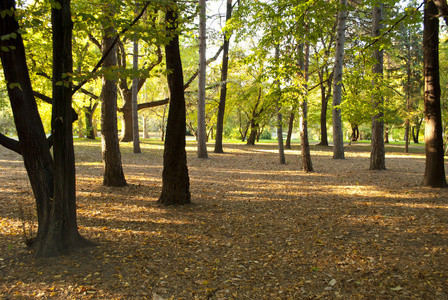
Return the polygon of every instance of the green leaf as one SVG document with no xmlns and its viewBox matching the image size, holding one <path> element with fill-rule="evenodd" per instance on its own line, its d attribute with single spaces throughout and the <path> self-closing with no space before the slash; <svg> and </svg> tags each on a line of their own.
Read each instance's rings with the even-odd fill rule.
<svg viewBox="0 0 448 300">
<path fill-rule="evenodd" d="M 20 83 L 11 83 L 7 86 L 9 86 L 9 89 L 15 89 L 13 88 L 17 87 L 21 90 L 22 90 L 21 87 Z"/>
<path fill-rule="evenodd" d="M 56 86 L 61 86 L 65 83 L 62 81 L 58 81 L 57 83 L 56 81 Z"/>
<path fill-rule="evenodd" d="M 5 52 L 9 52 L 9 48 L 5 46 L 1 46 L 1 50 Z"/>
</svg>

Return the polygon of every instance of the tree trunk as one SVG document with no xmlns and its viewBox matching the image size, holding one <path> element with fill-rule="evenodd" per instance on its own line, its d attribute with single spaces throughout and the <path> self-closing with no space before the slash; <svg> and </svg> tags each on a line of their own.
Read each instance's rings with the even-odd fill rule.
<svg viewBox="0 0 448 300">
<path fill-rule="evenodd" d="M 7 88 L 17 132 L 20 143 L 16 141 L 10 141 L 17 147 L 16 151 L 22 155 L 24 163 L 35 199 L 38 219 L 38 227 L 37 234 L 34 245 L 38 244 L 44 235 L 50 214 L 54 190 L 54 178 L 53 161 L 47 141 L 46 136 L 38 110 L 36 102 L 34 98 L 26 60 L 25 51 L 21 34 L 18 33 L 19 27 L 14 15 L 7 14 L 0 19 L 0 35 L 3 36 L 13 33 L 17 33 L 17 37 L 6 40 L 0 42 L 0 47 L 13 47 L 15 50 L 7 51 L 0 51 L 0 57 L 6 82 L 19 84 L 19 87 L 8 83 Z M 0 11 L 15 11 L 15 0 L 0 1 Z"/>
<path fill-rule="evenodd" d="M 344 48 L 345 38 L 346 10 L 347 0 L 339 0 L 342 7 L 338 15 L 338 24 L 336 48 L 333 87 L 333 121 L 333 159 L 345 159 L 344 150 L 343 134 L 341 112 L 339 106 L 341 104 L 342 90 L 342 83 L 341 85 L 343 70 L 343 64 Z"/>
<path fill-rule="evenodd" d="M 117 122 L 117 87 L 116 80 L 110 80 L 103 76 L 102 83 L 101 101 L 102 105 L 101 114 L 102 153 L 103 164 L 104 166 L 103 185 L 119 187 L 127 185 L 122 168 L 121 155 L 119 146 Z M 104 36 L 102 42 L 102 49 L 104 53 L 111 45 L 114 39 L 115 31 L 111 26 L 104 29 Z M 104 68 L 111 68 L 117 65 L 116 49 L 113 49 L 104 61 Z M 114 9 L 108 4 L 105 9 L 105 15 L 110 18 L 114 14 L 110 12 Z"/>
<path fill-rule="evenodd" d="M 372 117 L 372 134 L 371 147 L 370 166 L 370 170 L 382 170 L 386 169 L 385 162 L 384 130 L 384 122 L 383 115 L 384 117 L 383 97 L 381 94 L 379 85 L 383 75 L 383 50 L 375 48 L 373 51 L 373 57 L 375 61 L 373 69 L 373 73 L 374 77 L 373 81 L 374 87 L 373 87 L 376 91 L 372 98 L 374 114 Z M 374 39 L 380 36 L 382 16 L 382 2 L 373 7 L 372 18 L 372 35 Z"/>
<path fill-rule="evenodd" d="M 433 1 L 425 0 L 423 41 L 425 92 L 425 117 L 426 121 L 425 128 L 425 139 L 426 161 L 425 172 L 423 182 L 423 186 L 440 187 L 447 187 L 447 183 L 445 174 L 442 129 L 441 113 L 439 71 L 439 60 L 438 56 L 439 32 L 438 10 Z"/>
<path fill-rule="evenodd" d="M 285 156 L 283 140 L 283 124 L 282 115 L 280 110 L 281 94 L 281 90 L 280 81 L 276 80 L 275 84 L 276 84 L 278 94 L 276 112 L 277 110 L 277 139 L 278 143 L 279 159 L 279 163 L 282 164 L 286 164 L 286 160 Z M 275 55 L 276 61 L 278 61 L 280 56 L 280 55 L 279 44 L 275 45 Z M 279 65 L 276 66 L 279 67 Z"/>
<path fill-rule="evenodd" d="M 292 149 L 291 144 L 292 134 L 294 126 L 295 110 L 293 107 L 290 113 L 288 125 L 288 129 L 286 141 L 285 148 L 288 149 Z"/>
<path fill-rule="evenodd" d="M 197 108 L 198 106 L 197 117 L 197 152 L 198 158 L 208 158 L 206 140 L 206 136 L 205 105 L 205 95 L 206 73 L 206 0 L 199 0 L 200 11 L 199 14 L 199 61 L 198 96 L 198 101 Z"/>
<path fill-rule="evenodd" d="M 229 47 L 230 37 L 227 32 L 224 32 L 224 42 L 223 57 L 221 71 L 221 80 L 220 95 L 220 99 L 218 107 L 217 122 L 216 134 L 215 145 L 214 153 L 224 153 L 222 144 L 223 136 L 224 121 L 226 100 L 227 88 L 228 67 L 229 57 Z M 232 0 L 227 0 L 226 15 L 226 23 L 230 20 L 232 11 Z"/>
<path fill-rule="evenodd" d="M 42 236 L 36 243 L 36 255 L 42 257 L 50 257 L 65 254 L 72 248 L 86 246 L 92 244 L 79 235 L 76 216 L 76 199 L 75 164 L 72 129 L 72 83 L 63 78 L 65 74 L 72 74 L 73 63 L 72 56 L 72 25 L 70 6 L 70 0 L 56 0 L 60 5 L 59 9 L 52 8 L 53 56 L 53 89 L 52 124 L 54 164 L 54 191 L 51 211 Z"/>
<path fill-rule="evenodd" d="M 257 139 L 258 127 L 258 122 L 257 124 L 253 118 L 250 123 L 250 129 L 251 129 L 249 137 L 248 136 L 246 145 L 255 145 L 256 137 Z"/>
<path fill-rule="evenodd" d="M 317 145 L 324 146 L 328 146 L 327 121 L 327 113 L 329 96 L 331 93 L 331 82 L 329 85 L 329 91 L 327 96 L 325 85 L 324 87 L 323 80 L 323 71 L 319 71 L 319 74 L 320 82 L 322 82 L 321 87 L 321 107 L 320 122 L 321 140 L 319 144 Z"/>
<path fill-rule="evenodd" d="M 132 113 L 133 145 L 133 153 L 141 153 L 139 134 L 138 110 L 138 87 L 139 79 L 137 76 L 133 79 L 132 92 Z M 133 70 L 137 72 L 138 70 L 138 40 L 135 36 L 133 43 Z M 136 8 L 138 11 L 138 4 Z"/>
<path fill-rule="evenodd" d="M 169 108 L 163 159 L 162 186 L 162 192 L 157 202 L 167 206 L 172 205 L 181 205 L 191 203 L 190 187 L 187 163 L 185 132 L 186 126 L 186 113 L 184 91 L 183 73 L 179 45 L 179 37 L 177 32 L 177 20 L 178 10 L 176 1 L 173 1 L 173 5 L 169 6 L 165 15 L 167 35 L 172 39 L 165 47 L 166 59 L 166 64 L 168 71 L 167 79 L 170 95 L 170 103 Z"/>
<path fill-rule="evenodd" d="M 305 80 L 304 89 L 305 91 L 304 98 L 301 104 L 302 114 L 302 118 L 301 145 L 302 163 L 302 167 L 305 172 L 312 172 L 313 168 L 311 159 L 309 142 L 308 138 L 307 119 L 307 101 L 309 73 L 309 53 L 310 49 L 308 44 L 305 44 L 305 59 L 302 64 L 302 69 L 305 75 Z"/>
<path fill-rule="evenodd" d="M 148 117 L 149 116 L 143 115 L 143 138 L 145 139 L 149 138 L 148 131 Z"/>
<path fill-rule="evenodd" d="M 94 112 L 96 109 L 97 105 L 96 104 L 92 107 L 93 106 L 84 107 L 85 120 L 86 132 L 86 137 L 89 139 L 95 140 L 96 137 L 94 128 L 93 119 Z"/>
<path fill-rule="evenodd" d="M 123 142 L 129 142 L 133 141 L 133 126 L 132 103 L 132 87 L 130 90 L 126 90 L 126 91 L 121 90 L 121 94 L 123 99 L 123 106 L 119 109 L 122 114 L 122 128 L 120 141 Z"/>
</svg>

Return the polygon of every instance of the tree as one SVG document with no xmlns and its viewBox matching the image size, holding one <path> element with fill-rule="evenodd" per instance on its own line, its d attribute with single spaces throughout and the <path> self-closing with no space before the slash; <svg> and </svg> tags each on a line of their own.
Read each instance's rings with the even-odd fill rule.
<svg viewBox="0 0 448 300">
<path fill-rule="evenodd" d="M 122 167 L 121 156 L 118 137 L 117 118 L 117 84 L 113 74 L 103 75 L 102 83 L 101 102 L 102 106 L 101 111 L 101 124 L 102 146 L 102 156 L 104 169 L 103 174 L 103 185 L 119 187 L 127 185 Z M 104 64 L 104 70 L 113 72 L 113 69 L 117 64 L 116 46 L 115 48 L 114 43 L 116 33 L 114 28 L 109 24 L 104 30 L 104 35 L 102 41 L 102 52 L 105 57 Z M 106 4 L 103 13 L 108 20 L 112 20 L 114 7 L 110 4 Z M 112 46 L 112 50 L 107 55 L 107 52 Z"/>
<path fill-rule="evenodd" d="M 71 49 L 72 35 L 72 25 L 70 7 L 70 0 L 59 0 L 54 2 L 51 12 L 51 19 L 53 36 L 53 97 L 54 101 L 52 112 L 52 140 L 54 144 L 54 163 L 51 156 L 49 147 L 33 95 L 25 54 L 25 50 L 18 23 L 15 18 L 15 0 L 0 1 L 0 11 L 8 11 L 0 19 L 0 34 L 2 38 L 0 55 L 6 80 L 8 81 L 8 92 L 19 138 L 19 142 L 11 140 L 6 140 L 6 146 L 10 149 L 22 154 L 36 201 L 38 220 L 38 231 L 33 243 L 37 256 L 45 257 L 65 254 L 71 249 L 92 244 L 79 234 L 77 226 L 76 215 L 75 170 L 72 131 L 73 111 L 71 107 L 72 85 L 68 74 L 72 74 L 72 53 Z"/>
<path fill-rule="evenodd" d="M 384 126 L 384 104 L 383 97 L 381 93 L 381 87 L 380 82 L 383 76 L 383 51 L 376 47 L 373 51 L 374 64 L 373 71 L 373 82 L 375 91 L 373 97 L 373 107 L 374 113 L 372 117 L 372 134 L 371 147 L 370 166 L 370 170 L 384 170 L 385 168 Z M 372 16 L 372 37 L 376 40 L 380 35 L 382 16 L 382 2 L 374 4 Z"/>
<path fill-rule="evenodd" d="M 167 37 L 171 39 L 165 47 L 166 60 L 166 64 L 168 72 L 167 78 L 170 96 L 170 101 L 163 158 L 162 189 L 158 202 L 166 206 L 187 204 L 191 202 L 190 186 L 187 163 L 185 134 L 186 126 L 186 120 L 184 86 L 182 65 L 179 46 L 179 35 L 177 26 L 178 20 L 179 9 L 175 0 L 168 5 L 165 18 L 166 22 Z"/>
<path fill-rule="evenodd" d="M 199 49 L 199 75 L 198 88 L 197 121 L 197 150 L 198 158 L 207 158 L 206 132 L 205 109 L 205 96 L 206 74 L 206 0 L 199 0 L 200 11 L 199 14 L 199 42 L 200 40 Z"/>
<path fill-rule="evenodd" d="M 305 172 L 312 172 L 313 168 L 311 159 L 309 143 L 308 136 L 308 110 L 307 106 L 308 104 L 307 100 L 308 94 L 309 67 L 310 46 L 307 44 L 305 47 L 304 59 L 302 59 L 301 66 L 304 76 L 304 96 L 303 100 L 301 104 L 302 118 L 301 143 L 302 163 L 302 167 Z"/>
<path fill-rule="evenodd" d="M 223 137 L 224 119 L 226 103 L 227 87 L 228 68 L 229 56 L 230 34 L 226 31 L 224 34 L 223 55 L 221 71 L 221 79 L 220 98 L 218 108 L 217 120 L 216 131 L 215 144 L 214 153 L 224 153 L 222 143 Z M 230 20 L 232 12 L 232 0 L 227 0 L 226 11 L 226 23 Z"/>
<path fill-rule="evenodd" d="M 338 20 L 337 37 L 335 55 L 334 77 L 333 84 L 333 159 L 345 159 L 344 150 L 343 135 L 341 113 L 339 106 L 341 104 L 342 88 L 343 59 L 344 53 L 345 31 L 347 0 L 340 0 L 341 7 L 338 16 Z"/>
<path fill-rule="evenodd" d="M 438 10 L 433 1 L 425 0 L 424 20 L 423 41 L 425 92 L 424 100 L 425 104 L 425 143 L 426 159 L 425 172 L 423 182 L 423 186 L 440 187 L 447 187 L 447 183 L 445 174 L 441 116 L 440 92 L 438 46 L 439 44 L 439 31 Z"/>
<path fill-rule="evenodd" d="M 132 113 L 133 135 L 133 149 L 134 153 L 141 153 L 139 137 L 138 111 L 138 85 L 139 79 L 137 75 L 134 75 L 133 83 L 132 88 Z M 138 40 L 136 35 L 133 42 L 133 69 L 136 73 L 138 70 Z M 136 9 L 138 10 L 138 4 Z M 136 12 L 138 15 L 138 11 Z"/>
<path fill-rule="evenodd" d="M 283 127 L 282 114 L 280 109 L 281 95 L 281 87 L 279 79 L 277 77 L 275 84 L 275 88 L 276 86 L 278 96 L 277 97 L 276 109 L 277 115 L 277 135 L 279 154 L 279 163 L 282 164 L 286 164 L 286 160 L 284 151 L 283 136 Z M 275 45 L 275 53 L 276 65 L 277 69 L 279 68 L 279 64 L 278 62 L 280 54 L 279 44 Z"/>
</svg>

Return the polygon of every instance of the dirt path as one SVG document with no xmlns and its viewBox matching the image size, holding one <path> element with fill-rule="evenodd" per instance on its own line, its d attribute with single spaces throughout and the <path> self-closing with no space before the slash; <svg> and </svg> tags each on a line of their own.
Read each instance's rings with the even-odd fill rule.
<svg viewBox="0 0 448 300">
<path fill-rule="evenodd" d="M 420 188 L 425 162 L 423 153 L 403 154 L 401 148 L 391 147 L 387 154 L 386 171 L 369 171 L 369 147 L 365 145 L 347 146 L 346 160 L 332 160 L 331 148 L 312 147 L 312 159 L 316 172 L 306 174 L 300 170 L 298 150 L 287 151 L 287 165 L 279 165 L 274 144 L 251 146 L 225 144 L 225 155 L 213 154 L 211 146 L 208 160 L 196 159 L 194 146 L 189 143 L 189 167 L 193 205 L 167 208 L 158 206 L 156 202 L 161 190 L 162 145 L 149 142 L 142 144 L 143 154 L 133 154 L 128 144 L 123 146 L 123 164 L 129 186 L 124 188 L 102 188 L 100 143 L 78 142 L 76 147 L 78 188 L 78 215 L 81 234 L 101 244 L 58 259 L 35 259 L 23 244 L 22 218 L 29 220 L 33 214 L 33 199 L 20 157 L 0 147 L 0 299 L 28 299 L 43 298 L 66 299 L 332 299 L 448 299 L 448 189 Z M 413 152 L 423 152 L 418 147 Z"/>
</svg>

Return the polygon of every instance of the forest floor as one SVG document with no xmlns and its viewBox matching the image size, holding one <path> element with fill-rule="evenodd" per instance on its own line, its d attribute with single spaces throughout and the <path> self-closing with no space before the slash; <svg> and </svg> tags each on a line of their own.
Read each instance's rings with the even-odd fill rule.
<svg viewBox="0 0 448 300">
<path fill-rule="evenodd" d="M 250 147 L 240 144 L 225 144 L 225 154 L 214 154 L 210 144 L 209 159 L 197 159 L 195 144 L 188 143 L 188 161 L 193 204 L 181 207 L 161 207 L 156 202 L 161 191 L 162 147 L 160 142 L 146 141 L 142 143 L 143 154 L 132 154 L 131 143 L 122 145 L 122 158 L 128 186 L 123 188 L 102 187 L 101 142 L 76 141 L 78 221 L 81 234 L 98 244 L 63 257 L 50 259 L 36 259 L 24 244 L 23 225 L 27 234 L 35 225 L 33 198 L 21 157 L 0 147 L 0 299 L 297 299 L 448 299 L 448 189 L 434 189 L 421 186 L 425 163 L 423 147 L 412 147 L 412 154 L 405 154 L 401 146 L 387 146 L 386 171 L 369 171 L 370 145 L 366 144 L 346 145 L 346 160 L 332 160 L 332 148 L 312 146 L 312 161 L 316 172 L 308 173 L 302 172 L 298 145 L 287 151 L 287 165 L 279 165 L 275 144 L 260 144 Z"/>
</svg>

